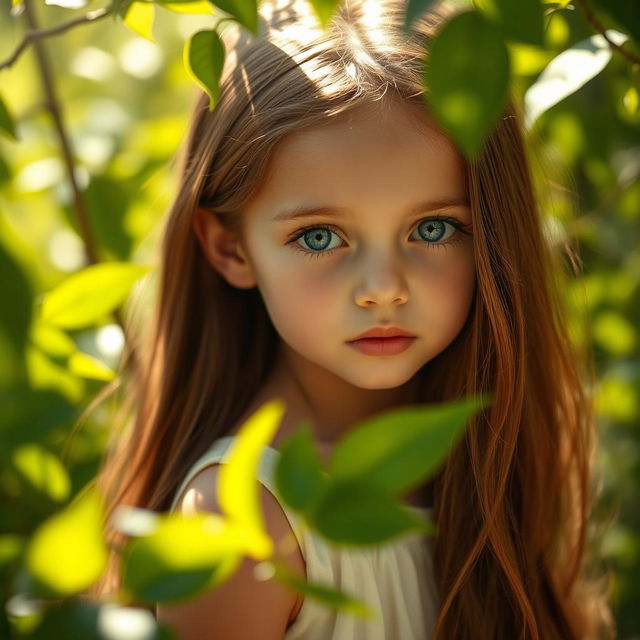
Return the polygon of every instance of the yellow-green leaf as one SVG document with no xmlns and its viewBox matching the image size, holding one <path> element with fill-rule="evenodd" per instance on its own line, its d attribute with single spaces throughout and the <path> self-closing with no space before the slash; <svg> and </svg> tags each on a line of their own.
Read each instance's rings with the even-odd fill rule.
<svg viewBox="0 0 640 640">
<path fill-rule="evenodd" d="M 74 374 L 78 376 L 88 378 L 106 381 L 112 380 L 115 376 L 115 372 L 100 360 L 82 352 L 76 352 L 69 358 L 68 362 L 69 370 Z"/>
<path fill-rule="evenodd" d="M 638 92 L 636 88 L 631 85 L 626 91 L 623 97 L 623 103 L 627 111 L 631 115 L 635 115 L 638 109 L 639 101 L 639 97 Z"/>
<path fill-rule="evenodd" d="M 198 0 L 191 2 L 164 2 L 158 3 L 161 7 L 177 13 L 198 14 L 206 14 L 217 15 L 214 6 L 207 0 Z"/>
<path fill-rule="evenodd" d="M 38 444 L 32 443 L 21 446 L 12 453 L 12 464 L 18 472 L 23 480 L 27 482 L 33 490 L 44 495 L 57 502 L 62 502 L 68 498 L 71 486 L 69 477 L 65 467 L 55 455 Z"/>
<path fill-rule="evenodd" d="M 136 1 L 131 3 L 126 12 L 123 21 L 129 28 L 141 36 L 155 43 L 153 36 L 152 30 L 155 14 L 155 5 L 151 2 L 140 2 Z"/>
<path fill-rule="evenodd" d="M 104 507 L 102 498 L 95 488 L 89 488 L 82 493 L 68 506 L 45 521 L 36 531 L 29 543 L 26 556 L 26 567 L 30 575 L 37 583 L 56 595 L 63 596 L 70 596 L 86 589 L 101 575 L 106 565 L 107 557 L 107 548 L 102 536 L 102 523 Z"/>
<path fill-rule="evenodd" d="M 42 320 L 62 328 L 80 328 L 96 322 L 115 309 L 125 300 L 136 281 L 149 271 L 151 267 L 129 263 L 107 262 L 88 267 L 68 278 L 46 296 L 42 306 Z"/>
<path fill-rule="evenodd" d="M 57 327 L 42 322 L 38 317 L 34 322 L 31 329 L 31 340 L 37 347 L 49 355 L 65 357 L 69 356 L 76 351 L 76 346 L 73 340 L 68 334 Z"/>
<path fill-rule="evenodd" d="M 177 601 L 219 584 L 236 570 L 244 555 L 242 537 L 233 523 L 217 514 L 199 513 L 186 517 L 178 513 L 171 513 L 157 517 L 157 526 L 152 533 L 136 538 L 127 545 L 123 554 L 123 580 L 125 597 L 151 602 L 170 602 Z"/>
<path fill-rule="evenodd" d="M 263 449 L 272 439 L 281 421 L 285 408 L 284 401 L 275 399 L 263 404 L 244 424 L 232 444 L 225 464 L 220 469 L 218 492 L 220 505 L 223 511 L 238 527 L 244 534 L 247 553 L 256 559 L 261 560 L 271 556 L 273 552 L 273 542 L 266 532 L 259 497 L 259 483 L 257 479 L 257 470 Z"/>
</svg>

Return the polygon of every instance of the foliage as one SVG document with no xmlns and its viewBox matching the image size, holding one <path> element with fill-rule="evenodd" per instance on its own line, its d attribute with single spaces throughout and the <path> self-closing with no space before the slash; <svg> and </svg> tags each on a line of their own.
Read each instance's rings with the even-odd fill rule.
<svg viewBox="0 0 640 640">
<path fill-rule="evenodd" d="M 232 573 L 243 554 L 251 555 L 283 581 L 328 605 L 365 616 L 367 611 L 348 595 L 299 581 L 273 558 L 273 548 L 260 516 L 254 473 L 258 452 L 274 432 L 283 407 L 268 403 L 246 423 L 220 487 L 225 517 L 182 518 L 122 509 L 119 524 L 134 537 L 122 552 L 127 572 L 120 602 L 99 605 L 81 600 L 77 595 L 101 574 L 106 550 L 98 529 L 102 498 L 87 487 L 98 467 L 112 415 L 106 406 L 95 412 L 71 441 L 66 437 L 86 406 L 115 375 L 114 367 L 126 341 L 121 320 L 130 292 L 152 274 L 151 259 L 157 220 L 167 207 L 175 181 L 170 162 L 182 138 L 194 82 L 208 92 L 213 109 L 225 52 L 218 34 L 225 21 L 235 21 L 256 34 L 256 3 L 249 0 L 120 1 L 86 12 L 86 0 L 55 0 L 36 7 L 46 28 L 39 28 L 31 0 L 1 8 L 0 39 L 5 49 L 0 58 L 0 287 L 4 304 L 0 319 L 1 475 L 0 547 L 1 637 L 117 638 L 126 629 L 128 638 L 169 638 L 172 634 L 131 602 L 177 600 L 219 583 Z M 477 152 L 511 89 L 524 107 L 532 158 L 543 158 L 545 166 L 534 165 L 537 180 L 555 179 L 542 204 L 549 234 L 556 243 L 578 240 L 586 268 L 567 293 L 572 305 L 575 342 L 593 341 L 597 358 L 604 504 L 620 517 L 604 539 L 607 561 L 615 568 L 614 602 L 621 639 L 640 634 L 638 571 L 640 567 L 640 526 L 636 497 L 640 484 L 638 327 L 640 323 L 640 154 L 639 150 L 640 18 L 636 4 L 625 0 L 525 1 L 475 0 L 438 35 L 425 77 L 434 114 L 470 158 Z M 433 474 L 471 415 L 489 399 L 472 397 L 466 403 L 415 412 L 397 412 L 362 426 L 338 447 L 327 470 L 316 459 L 305 427 L 285 444 L 276 473 L 279 492 L 305 523 L 337 544 L 375 544 L 412 531 L 434 532 L 432 526 L 399 506 L 400 491 Z M 338 6 L 336 0 L 310 1 L 324 26 Z M 428 8 L 430 0 L 409 0 L 406 25 Z M 14 22 L 24 16 L 29 36 L 15 44 Z M 390 431 L 399 449 L 371 447 Z M 54 51 L 31 59 L 28 49 Z M 184 536 L 190 545 L 169 543 Z"/>
</svg>

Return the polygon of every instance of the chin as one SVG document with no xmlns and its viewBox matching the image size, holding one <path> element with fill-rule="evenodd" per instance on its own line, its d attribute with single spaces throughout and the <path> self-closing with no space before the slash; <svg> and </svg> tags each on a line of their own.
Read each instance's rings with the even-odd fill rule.
<svg viewBox="0 0 640 640">
<path fill-rule="evenodd" d="M 412 379 L 415 373 L 402 375 L 390 376 L 388 370 L 385 373 L 377 378 L 372 376 L 364 376 L 357 380 L 347 380 L 353 385 L 362 389 L 378 390 L 393 389 L 403 386 Z"/>
</svg>

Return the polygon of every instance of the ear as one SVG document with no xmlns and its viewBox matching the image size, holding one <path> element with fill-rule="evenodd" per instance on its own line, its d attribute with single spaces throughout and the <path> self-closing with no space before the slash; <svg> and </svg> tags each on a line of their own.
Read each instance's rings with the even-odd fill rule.
<svg viewBox="0 0 640 640">
<path fill-rule="evenodd" d="M 225 279 L 228 283 L 237 288 L 248 289 L 257 285 L 251 263 L 237 234 L 233 233 L 222 225 L 214 213 L 201 207 L 197 207 L 194 215 L 193 224 L 194 231 L 208 261 Z"/>
</svg>

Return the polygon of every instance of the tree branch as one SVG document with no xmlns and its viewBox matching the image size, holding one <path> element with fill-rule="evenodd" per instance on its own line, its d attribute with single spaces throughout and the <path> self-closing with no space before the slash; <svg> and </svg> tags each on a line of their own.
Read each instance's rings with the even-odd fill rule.
<svg viewBox="0 0 640 640">
<path fill-rule="evenodd" d="M 46 97 L 46 107 L 51 113 L 60 142 L 67 176 L 71 185 L 74 196 L 74 203 L 80 234 L 83 240 L 86 255 L 86 259 L 89 264 L 95 264 L 100 261 L 86 203 L 75 176 L 74 165 L 75 164 L 70 142 L 64 125 L 61 104 L 56 95 L 52 73 L 41 37 L 33 39 L 34 50 Z M 131 360 L 134 372 L 136 368 L 136 355 L 131 344 L 120 308 L 112 312 L 125 337 L 124 357 Z M 31 0 L 23 0 L 25 18 L 31 33 L 43 33 L 51 30 L 44 30 L 38 31 L 36 18 L 31 5 Z M 100 17 L 108 16 L 109 11 L 101 13 Z"/>
<path fill-rule="evenodd" d="M 30 43 L 34 43 L 41 39 L 62 33 L 70 29 L 79 24 L 96 21 L 108 16 L 112 13 L 112 7 L 107 7 L 90 12 L 85 15 L 62 24 L 46 29 L 42 29 L 30 28 L 26 33 L 23 39 L 11 56 L 0 64 L 0 70 L 12 66 L 17 60 Z M 28 11 L 26 3 L 24 3 L 25 12 Z"/>
<path fill-rule="evenodd" d="M 591 9 L 588 5 L 586 0 L 576 0 L 584 12 L 587 19 L 590 23 L 605 39 L 612 49 L 618 50 L 621 54 L 631 62 L 636 64 L 640 64 L 640 58 L 635 55 L 631 52 L 623 48 L 611 40 L 607 35 L 604 27 L 598 20 Z"/>
</svg>

